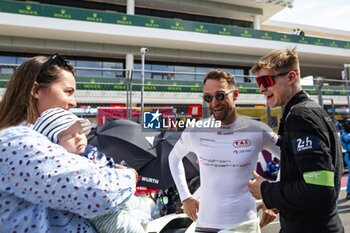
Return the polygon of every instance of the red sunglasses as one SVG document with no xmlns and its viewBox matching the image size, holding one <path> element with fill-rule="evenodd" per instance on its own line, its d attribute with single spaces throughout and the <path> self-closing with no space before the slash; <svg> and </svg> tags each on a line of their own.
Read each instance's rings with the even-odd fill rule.
<svg viewBox="0 0 350 233">
<path fill-rule="evenodd" d="M 285 72 L 284 72 L 273 75 L 268 75 L 260 76 L 256 78 L 256 81 L 259 87 L 262 85 L 263 85 L 265 89 L 266 88 L 274 85 L 275 83 L 275 79 L 276 77 L 285 75 L 289 73 L 291 71 Z"/>
</svg>

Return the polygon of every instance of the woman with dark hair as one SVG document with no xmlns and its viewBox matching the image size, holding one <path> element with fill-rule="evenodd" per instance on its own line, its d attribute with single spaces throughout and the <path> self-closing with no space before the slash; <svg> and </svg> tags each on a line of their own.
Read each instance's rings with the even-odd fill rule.
<svg viewBox="0 0 350 233">
<path fill-rule="evenodd" d="M 49 59 L 46 57 L 40 56 L 28 59 L 14 72 L 8 84 L 6 91 L 0 104 L 0 129 L 16 125 L 24 121 L 33 124 L 43 111 L 53 107 L 60 107 L 67 110 L 71 107 L 77 106 L 74 97 L 76 85 L 73 68 L 71 64 L 58 54 L 56 54 Z"/>
<path fill-rule="evenodd" d="M 68 153 L 64 148 L 51 142 L 44 136 L 32 130 L 30 126 L 45 110 L 56 107 L 67 109 L 76 105 L 74 95 L 76 88 L 73 68 L 68 61 L 56 53 L 51 58 L 43 57 L 35 57 L 26 61 L 15 71 L 10 80 L 3 98 L 0 104 L 0 222 L 2 226 L 0 232 L 96 232 L 87 219 L 96 217 L 109 212 L 118 210 L 135 191 L 137 172 L 132 169 L 113 169 L 106 167 L 101 168 L 88 159 Z"/>
</svg>

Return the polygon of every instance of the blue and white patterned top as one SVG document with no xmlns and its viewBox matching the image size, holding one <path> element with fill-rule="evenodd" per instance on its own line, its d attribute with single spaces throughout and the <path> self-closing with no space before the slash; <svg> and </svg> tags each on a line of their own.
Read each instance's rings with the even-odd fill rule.
<svg viewBox="0 0 350 233">
<path fill-rule="evenodd" d="M 136 190 L 135 174 L 129 169 L 114 169 L 107 167 L 100 167 L 87 158 L 68 153 L 64 148 L 51 142 L 44 136 L 26 126 L 19 126 L 0 130 L 0 233 L 19 232 L 83 232 L 92 233 L 96 232 L 87 219 L 96 217 L 106 213 L 118 210 Z"/>
</svg>

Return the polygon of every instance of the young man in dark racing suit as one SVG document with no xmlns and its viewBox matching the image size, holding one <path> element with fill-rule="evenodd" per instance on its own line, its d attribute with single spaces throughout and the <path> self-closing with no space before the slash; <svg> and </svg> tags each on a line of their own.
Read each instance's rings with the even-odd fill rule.
<svg viewBox="0 0 350 233">
<path fill-rule="evenodd" d="M 258 60 L 252 69 L 253 73 L 257 73 L 257 81 L 261 93 L 265 94 L 270 107 L 283 106 L 284 112 L 279 129 L 281 152 L 281 182 L 271 183 L 254 173 L 256 180 L 250 180 L 248 186 L 253 196 L 258 199 L 262 198 L 267 208 L 279 211 L 280 215 L 281 233 L 312 233 L 335 232 L 340 233 L 344 231 L 341 221 L 337 213 L 337 202 L 340 188 L 341 176 L 342 154 L 339 137 L 332 121 L 322 107 L 310 99 L 301 88 L 300 81 L 300 70 L 297 55 L 293 50 L 277 50 Z"/>
</svg>

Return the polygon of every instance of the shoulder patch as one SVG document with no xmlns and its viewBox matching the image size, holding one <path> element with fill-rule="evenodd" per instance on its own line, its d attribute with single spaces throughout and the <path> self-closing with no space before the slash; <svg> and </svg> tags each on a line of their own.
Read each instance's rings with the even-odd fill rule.
<svg viewBox="0 0 350 233">
<path fill-rule="evenodd" d="M 300 153 L 305 151 L 314 150 L 319 150 L 321 149 L 321 145 L 320 140 L 317 136 L 313 135 L 308 135 L 310 136 L 305 136 L 298 138 L 292 140 L 292 145 L 294 154 Z"/>
</svg>

